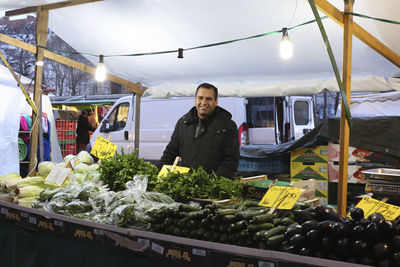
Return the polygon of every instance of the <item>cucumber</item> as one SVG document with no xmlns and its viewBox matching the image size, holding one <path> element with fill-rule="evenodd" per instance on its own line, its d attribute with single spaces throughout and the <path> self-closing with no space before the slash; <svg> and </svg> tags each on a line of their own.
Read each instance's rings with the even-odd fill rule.
<svg viewBox="0 0 400 267">
<path fill-rule="evenodd" d="M 253 217 L 252 219 L 254 223 L 261 223 L 272 222 L 272 221 L 274 218 L 275 217 L 271 214 L 261 214 L 263 215 L 258 215 Z"/>
<path fill-rule="evenodd" d="M 277 226 L 273 228 L 264 233 L 264 235 L 263 237 L 266 242 L 270 237 L 278 235 L 284 234 L 287 228 L 288 227 L 282 226 Z"/>
<path fill-rule="evenodd" d="M 261 224 L 252 224 L 247 227 L 247 230 L 251 232 L 256 232 L 262 230 L 268 230 L 274 228 L 274 225 L 271 223 L 263 223 Z"/>
<path fill-rule="evenodd" d="M 280 235 L 276 235 L 271 237 L 267 239 L 267 243 L 266 241 L 268 247 L 276 248 L 280 247 L 282 243 L 284 240 L 284 234 L 278 234 Z"/>
</svg>

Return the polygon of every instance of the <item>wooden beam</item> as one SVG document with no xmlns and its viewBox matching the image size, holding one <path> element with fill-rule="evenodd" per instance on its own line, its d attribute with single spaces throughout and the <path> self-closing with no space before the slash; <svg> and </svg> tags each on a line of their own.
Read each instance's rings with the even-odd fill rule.
<svg viewBox="0 0 400 267">
<path fill-rule="evenodd" d="M 40 7 L 43 11 L 56 9 L 73 6 L 83 4 L 94 2 L 102 1 L 104 0 L 71 0 L 69 1 L 65 1 L 44 5 L 27 7 L 19 9 L 8 11 L 5 12 L 5 16 L 13 16 L 26 14 L 33 13 L 37 12 L 38 8 Z"/>
<path fill-rule="evenodd" d="M 54 53 L 44 49 L 44 57 L 49 59 L 60 63 L 80 70 L 88 73 L 95 74 L 96 68 L 89 66 L 84 64 L 62 56 Z M 121 78 L 111 74 L 107 74 L 106 78 L 111 81 L 121 85 L 126 89 L 140 95 L 142 95 L 147 88 L 143 86 L 139 83 L 134 83 Z M 14 46 L 23 49 L 32 53 L 36 53 L 36 46 L 30 44 L 13 38 L 6 35 L 0 33 L 0 41 Z"/>
<path fill-rule="evenodd" d="M 338 214 L 342 216 L 346 216 L 347 200 L 347 190 L 348 186 L 347 182 L 348 178 L 348 156 L 349 144 L 350 130 L 345 110 L 343 108 L 341 112 L 340 131 L 340 150 L 339 167 L 338 198 L 337 205 Z M 351 77 L 352 55 L 352 39 L 353 21 L 352 15 L 344 14 L 344 22 L 343 49 L 343 73 L 342 75 L 343 85 L 348 103 L 350 103 L 351 89 Z M 345 12 L 353 12 L 353 0 L 345 0 Z M 342 101 L 342 107 L 344 107 L 343 99 Z"/>
<path fill-rule="evenodd" d="M 42 11 L 40 7 L 37 12 L 36 35 L 36 42 L 38 45 L 36 49 L 36 62 L 43 61 L 44 49 L 39 46 L 46 46 L 47 39 L 48 25 L 49 12 L 47 10 L 43 10 Z M 39 114 L 33 113 L 32 116 L 32 121 L 37 123 L 32 124 L 31 141 L 30 157 L 29 166 L 29 176 L 36 176 L 35 170 L 38 162 L 37 157 L 37 152 L 39 133 L 39 125 L 38 120 L 41 120 L 41 116 L 40 111 Z M 35 72 L 35 79 L 33 99 L 37 109 L 39 111 L 41 110 L 41 94 L 42 86 L 43 70 L 43 66 L 36 65 Z"/>
<path fill-rule="evenodd" d="M 400 55 L 397 54 L 392 50 L 384 44 L 369 33 L 359 25 L 353 21 L 353 35 L 369 46 L 377 52 L 395 65 L 400 68 Z M 333 20 L 341 26 L 343 27 L 344 23 L 344 14 L 326 0 L 314 0 L 315 4 L 316 4 L 317 8 Z"/>
</svg>

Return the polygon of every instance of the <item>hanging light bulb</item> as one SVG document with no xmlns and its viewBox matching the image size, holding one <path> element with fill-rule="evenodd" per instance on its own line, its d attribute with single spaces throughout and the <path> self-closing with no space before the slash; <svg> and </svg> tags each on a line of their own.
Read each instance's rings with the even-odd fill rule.
<svg viewBox="0 0 400 267">
<path fill-rule="evenodd" d="M 288 29 L 286 28 L 282 28 L 282 38 L 280 42 L 280 55 L 282 59 L 287 60 L 293 57 L 293 45 L 291 40 L 288 35 Z"/>
<path fill-rule="evenodd" d="M 106 69 L 104 63 L 104 55 L 100 55 L 99 58 L 99 62 L 97 66 L 95 78 L 96 78 L 96 81 L 101 82 L 105 81 L 106 75 Z"/>
</svg>

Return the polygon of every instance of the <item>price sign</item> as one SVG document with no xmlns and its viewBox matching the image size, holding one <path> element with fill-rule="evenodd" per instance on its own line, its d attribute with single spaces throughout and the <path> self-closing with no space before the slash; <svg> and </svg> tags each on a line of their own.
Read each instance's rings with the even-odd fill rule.
<svg viewBox="0 0 400 267">
<path fill-rule="evenodd" d="M 264 206 L 273 208 L 278 209 L 291 209 L 297 201 L 303 191 L 302 189 L 298 188 L 291 187 L 273 186 L 266 193 L 262 199 L 259 203 L 260 206 Z"/>
<path fill-rule="evenodd" d="M 108 159 L 112 157 L 115 153 L 117 149 L 117 145 L 116 145 L 109 141 L 105 139 L 100 136 L 98 136 L 92 149 L 90 153 L 100 159 Z"/>
<path fill-rule="evenodd" d="M 71 171 L 71 169 L 69 168 L 64 168 L 56 166 L 54 166 L 46 178 L 46 180 L 52 181 L 61 187 L 65 184 L 68 178 L 68 176 Z"/>
<path fill-rule="evenodd" d="M 400 214 L 400 207 L 385 203 L 381 201 L 372 198 L 366 197 L 365 197 L 354 207 L 359 208 L 361 208 L 364 212 L 364 217 L 366 218 L 373 213 L 377 212 L 382 214 L 386 220 L 395 220 Z M 350 217 L 350 214 L 348 214 L 348 217 Z"/>
<path fill-rule="evenodd" d="M 163 165 L 163 166 L 158 175 L 158 177 L 160 177 L 164 176 L 168 174 L 168 172 L 183 173 L 188 173 L 190 169 L 191 168 L 186 167 L 176 166 L 173 167 L 173 165 Z"/>
</svg>

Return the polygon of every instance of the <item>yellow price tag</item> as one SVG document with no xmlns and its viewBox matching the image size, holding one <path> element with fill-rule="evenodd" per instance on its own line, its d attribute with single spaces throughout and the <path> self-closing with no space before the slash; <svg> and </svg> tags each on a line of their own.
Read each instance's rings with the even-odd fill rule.
<svg viewBox="0 0 400 267">
<path fill-rule="evenodd" d="M 186 167 L 176 166 L 172 169 L 173 166 L 171 165 L 163 165 L 163 166 L 158 175 L 158 177 L 160 177 L 164 176 L 168 174 L 168 172 L 183 173 L 188 173 L 190 170 L 190 168 Z"/>
<path fill-rule="evenodd" d="M 268 190 L 259 203 L 260 206 L 264 206 L 273 208 L 278 209 L 291 209 L 297 201 L 303 191 L 302 189 L 298 188 L 290 187 L 274 186 L 268 189 Z"/>
<path fill-rule="evenodd" d="M 115 153 L 117 149 L 117 145 L 116 145 L 109 141 L 105 139 L 100 136 L 98 136 L 90 153 L 100 159 L 108 159 L 112 157 Z"/>
<path fill-rule="evenodd" d="M 364 212 L 364 218 L 366 218 L 370 215 L 377 212 L 382 214 L 386 220 L 395 220 L 400 214 L 400 207 L 385 203 L 381 201 L 372 198 L 366 197 L 365 197 L 354 207 L 357 208 L 361 208 Z M 350 218 L 350 212 L 347 216 Z"/>
</svg>

